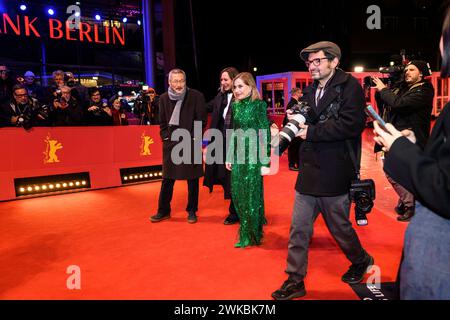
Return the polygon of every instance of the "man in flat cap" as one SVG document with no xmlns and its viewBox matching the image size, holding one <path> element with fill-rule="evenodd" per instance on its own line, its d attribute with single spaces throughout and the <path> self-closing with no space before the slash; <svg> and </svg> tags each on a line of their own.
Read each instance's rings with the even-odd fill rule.
<svg viewBox="0 0 450 320">
<path fill-rule="evenodd" d="M 427 62 L 419 60 L 413 60 L 405 67 L 403 80 L 394 88 L 388 88 L 378 77 L 373 77 L 380 99 L 384 104 L 383 119 L 392 124 L 399 130 L 409 130 L 413 132 L 416 138 L 416 144 L 423 149 L 429 136 L 434 94 L 434 89 L 431 83 L 424 78 L 431 75 L 430 69 Z M 398 204 L 394 209 L 398 215 L 397 220 L 402 222 L 406 222 L 410 220 L 414 214 L 415 210 L 415 200 L 413 194 L 395 181 L 390 176 L 386 175 L 388 180 L 391 184 L 399 197 Z"/>
<path fill-rule="evenodd" d="M 319 213 L 321 213 L 330 232 L 343 252 L 352 264 L 349 269 L 342 277 L 342 281 L 352 284 L 359 283 L 363 278 L 368 268 L 374 263 L 374 259 L 364 250 L 349 219 L 350 209 L 349 189 L 352 180 L 356 179 L 356 168 L 351 155 L 361 148 L 361 134 L 364 130 L 366 117 L 364 112 L 365 102 L 362 87 L 355 78 L 338 68 L 342 50 L 334 43 L 323 40 L 302 50 L 300 56 L 305 62 L 314 81 L 312 85 L 304 89 L 301 100 L 309 104 L 308 122 L 301 126 L 300 137 L 304 140 L 299 150 L 300 168 L 295 188 L 296 192 L 289 241 L 286 273 L 288 278 L 279 289 L 272 293 L 272 297 L 277 300 L 288 300 L 306 295 L 304 283 L 307 271 L 308 250 L 313 231 L 313 225 Z"/>
</svg>

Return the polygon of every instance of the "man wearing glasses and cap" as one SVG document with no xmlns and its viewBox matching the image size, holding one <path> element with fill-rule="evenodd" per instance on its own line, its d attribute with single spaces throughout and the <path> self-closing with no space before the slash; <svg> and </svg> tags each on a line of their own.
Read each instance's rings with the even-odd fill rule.
<svg viewBox="0 0 450 320">
<path fill-rule="evenodd" d="M 351 159 L 350 152 L 356 152 L 361 146 L 361 134 L 364 130 L 366 117 L 364 112 L 365 102 L 362 87 L 355 78 L 338 68 L 342 50 L 334 43 L 322 40 L 302 50 L 300 56 L 305 62 L 314 81 L 312 85 L 304 89 L 301 100 L 309 103 L 308 121 L 302 125 L 298 136 L 304 140 L 299 150 L 300 164 L 298 178 L 295 188 L 296 192 L 289 241 L 286 273 L 288 278 L 279 289 L 272 293 L 272 297 L 277 300 L 288 300 L 306 295 L 304 283 L 307 271 L 309 245 L 313 232 L 313 224 L 320 212 L 330 232 L 345 255 L 352 264 L 340 280 L 350 284 L 360 283 L 368 268 L 374 263 L 374 259 L 364 250 L 349 219 L 350 209 L 349 189 L 352 180 L 356 178 L 355 166 Z M 330 264 L 330 268 L 340 268 Z"/>
</svg>

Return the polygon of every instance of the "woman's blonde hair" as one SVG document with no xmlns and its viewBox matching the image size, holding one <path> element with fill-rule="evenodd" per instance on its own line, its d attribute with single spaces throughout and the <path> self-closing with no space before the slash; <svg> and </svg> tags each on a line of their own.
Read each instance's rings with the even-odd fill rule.
<svg viewBox="0 0 450 320">
<path fill-rule="evenodd" d="M 234 86 L 237 79 L 241 79 L 244 84 L 248 85 L 251 89 L 251 101 L 260 100 L 261 100 L 261 98 L 258 89 L 257 89 L 255 80 L 251 73 L 247 72 L 242 72 L 237 75 L 233 80 L 233 92 L 234 90 Z"/>
</svg>

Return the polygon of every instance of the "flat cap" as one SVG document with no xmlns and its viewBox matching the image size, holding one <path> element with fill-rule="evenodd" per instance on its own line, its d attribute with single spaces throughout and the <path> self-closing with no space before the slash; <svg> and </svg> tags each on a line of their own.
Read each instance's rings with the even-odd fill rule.
<svg viewBox="0 0 450 320">
<path fill-rule="evenodd" d="M 305 48 L 300 52 L 300 56 L 302 60 L 306 61 L 307 60 L 310 53 L 314 53 L 322 50 L 325 54 L 329 54 L 340 59 L 341 57 L 341 51 L 338 45 L 332 42 L 328 41 L 322 41 L 313 44 Z"/>
</svg>

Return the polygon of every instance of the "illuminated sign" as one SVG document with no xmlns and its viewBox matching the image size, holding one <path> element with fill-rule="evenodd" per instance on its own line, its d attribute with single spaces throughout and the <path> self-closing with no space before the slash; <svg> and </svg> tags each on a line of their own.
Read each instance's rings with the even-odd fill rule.
<svg viewBox="0 0 450 320">
<path fill-rule="evenodd" d="M 10 16 L 6 13 L 2 13 L 0 23 L 0 35 L 11 35 L 32 37 L 41 38 L 43 34 L 48 35 L 50 39 L 61 40 L 87 42 L 99 44 L 119 44 L 125 47 L 125 31 L 123 26 L 119 27 L 113 26 L 106 26 L 99 24 L 92 24 L 85 22 L 79 22 L 76 28 L 73 26 L 73 22 L 69 21 L 62 21 L 54 18 L 50 18 L 42 24 L 38 17 L 33 17 L 18 15 Z M 47 30 L 40 30 L 43 26 Z"/>
</svg>

